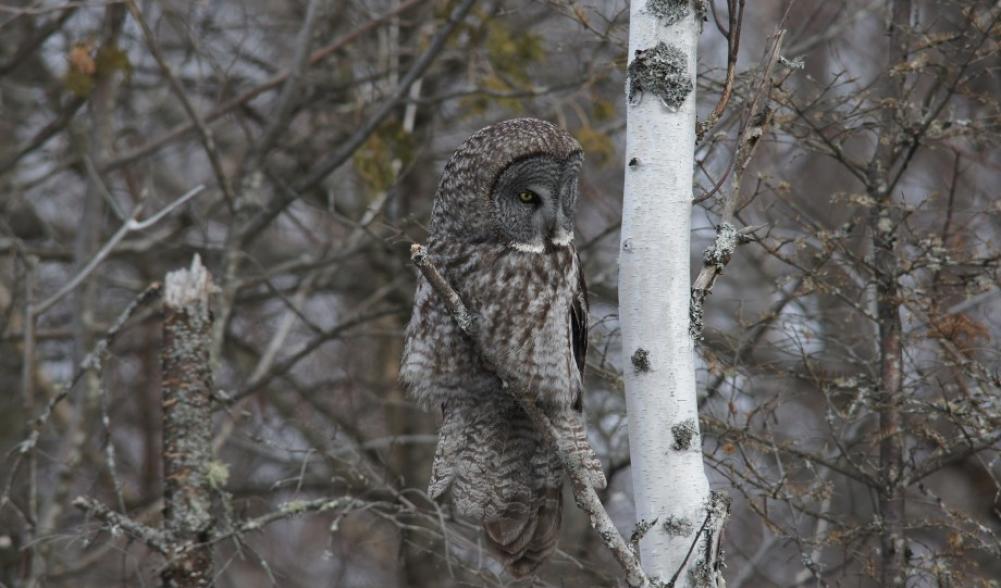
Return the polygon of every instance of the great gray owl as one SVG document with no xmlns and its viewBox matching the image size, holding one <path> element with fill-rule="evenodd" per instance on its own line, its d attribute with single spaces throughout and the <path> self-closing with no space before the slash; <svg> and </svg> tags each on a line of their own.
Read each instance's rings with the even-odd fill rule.
<svg viewBox="0 0 1001 588">
<path fill-rule="evenodd" d="M 581 452 L 590 484 L 601 489 L 606 483 L 599 463 L 587 441 L 582 412 L 582 381 L 587 343 L 587 296 L 582 270 L 573 242 L 575 209 L 583 155 L 579 143 L 566 131 L 545 121 L 523 118 L 487 126 L 467 139 L 447 162 L 434 200 L 427 249 L 431 260 L 480 320 L 479 326 L 493 356 L 520 379 L 516 384 L 535 393 L 542 409 L 561 432 L 561 443 Z M 481 522 L 489 545 L 513 575 L 520 577 L 534 571 L 556 547 L 561 519 L 563 473 L 559 459 L 494 373 L 480 361 L 476 345 L 461 332 L 436 293 L 422 275 L 418 283 L 412 317 L 408 329 L 400 376 L 412 395 L 426 407 L 441 407 L 443 419 L 428 492 L 433 499 L 448 498 L 460 515 Z"/>
</svg>

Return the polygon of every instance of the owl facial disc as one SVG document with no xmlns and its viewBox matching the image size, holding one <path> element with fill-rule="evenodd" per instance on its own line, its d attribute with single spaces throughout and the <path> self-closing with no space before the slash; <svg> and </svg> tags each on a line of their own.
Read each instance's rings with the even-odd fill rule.
<svg viewBox="0 0 1001 588">
<path fill-rule="evenodd" d="M 575 209 L 580 155 L 576 154 L 566 158 L 532 154 L 521 158 L 513 162 L 502 171 L 493 187 L 491 195 L 495 223 L 499 232 L 512 248 L 522 252 L 543 253 L 547 247 L 566 247 L 573 239 Z"/>
<path fill-rule="evenodd" d="M 454 153 L 445 167 L 432 210 L 431 233 L 436 239 L 457 239 L 472 243 L 496 243 L 522 252 L 543 253 L 570 246 L 573 239 L 578 180 L 583 158 L 581 146 L 568 131 L 548 122 L 526 117 L 501 122 L 484 128 L 468 138 Z"/>
</svg>

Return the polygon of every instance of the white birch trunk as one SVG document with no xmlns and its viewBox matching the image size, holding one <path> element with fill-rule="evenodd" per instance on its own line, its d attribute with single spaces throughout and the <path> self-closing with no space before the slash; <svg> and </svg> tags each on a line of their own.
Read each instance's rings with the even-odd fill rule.
<svg viewBox="0 0 1001 588">
<path fill-rule="evenodd" d="M 641 528 L 654 521 L 640 541 L 641 562 L 648 576 L 676 586 L 717 586 L 715 519 L 706 514 L 727 510 L 712 498 L 703 464 L 698 419 L 692 339 L 689 334 L 690 266 L 690 230 L 696 115 L 694 84 L 700 19 L 687 1 L 658 0 L 632 0 L 629 39 L 630 78 L 627 112 L 626 164 L 619 274 L 619 316 L 621 325 L 631 460 L 637 521 Z"/>
</svg>

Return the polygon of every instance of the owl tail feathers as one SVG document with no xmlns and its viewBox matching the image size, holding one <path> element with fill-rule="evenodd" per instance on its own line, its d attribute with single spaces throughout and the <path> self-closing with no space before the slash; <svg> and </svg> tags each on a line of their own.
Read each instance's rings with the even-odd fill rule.
<svg viewBox="0 0 1001 588">
<path fill-rule="evenodd" d="M 522 516 L 501 519 L 483 524 L 488 544 L 499 557 L 507 570 L 516 578 L 521 578 L 530 574 L 540 566 L 555 549 L 559 538 L 562 510 L 562 497 L 560 487 L 546 489 L 544 499 L 539 501 L 537 510 Z"/>
<path fill-rule="evenodd" d="M 568 411 L 562 411 L 553 417 L 553 424 L 559 432 L 559 442 L 565 452 L 578 457 L 581 468 L 588 485 L 597 490 L 606 489 L 607 483 L 601 463 L 587 439 L 585 427 L 579 415 Z M 460 455 L 467 447 L 461 443 L 461 430 L 464 425 L 463 419 L 453 418 L 443 422 L 435 457 L 433 461 L 432 473 L 428 493 L 433 500 L 443 495 L 453 482 L 455 474 L 455 464 L 462 459 Z"/>
</svg>

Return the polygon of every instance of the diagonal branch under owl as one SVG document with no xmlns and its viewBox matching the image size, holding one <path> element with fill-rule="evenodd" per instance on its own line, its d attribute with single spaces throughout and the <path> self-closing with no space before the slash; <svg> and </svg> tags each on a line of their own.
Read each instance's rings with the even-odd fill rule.
<svg viewBox="0 0 1001 588">
<path fill-rule="evenodd" d="M 481 359 L 503 383 L 505 388 L 516 400 L 558 456 L 570 480 L 576 504 L 588 514 L 590 523 L 625 572 L 627 583 L 631 586 L 648 586 L 649 582 L 640 565 L 638 558 L 617 530 L 598 497 L 583 456 L 576 448 L 571 437 L 561 430 L 537 405 L 535 395 L 529 390 L 518 385 L 518 378 L 507 370 L 489 351 L 490 346 L 484 344 L 476 312 L 467 307 L 460 296 L 431 261 L 426 249 L 421 244 L 413 244 L 411 248 L 411 259 L 441 299 L 460 330 L 474 343 Z"/>
</svg>

